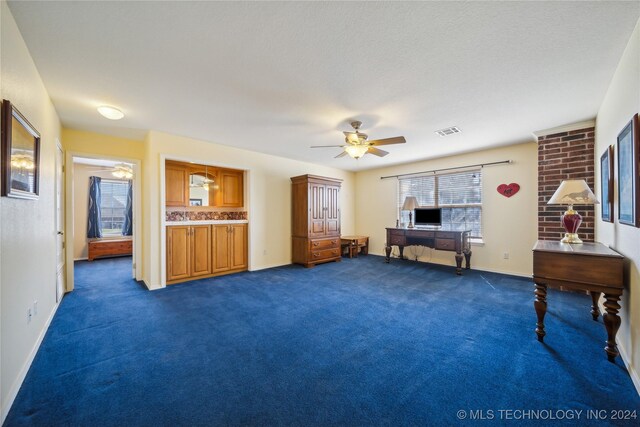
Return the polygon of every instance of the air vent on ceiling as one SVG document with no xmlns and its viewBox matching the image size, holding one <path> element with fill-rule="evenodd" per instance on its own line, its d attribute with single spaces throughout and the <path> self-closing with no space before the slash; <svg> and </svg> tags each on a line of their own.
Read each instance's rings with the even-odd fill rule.
<svg viewBox="0 0 640 427">
<path fill-rule="evenodd" d="M 435 131 L 435 133 L 442 137 L 448 136 L 453 134 L 460 133 L 461 131 L 458 127 L 454 126 L 452 127 L 446 128 Z"/>
</svg>

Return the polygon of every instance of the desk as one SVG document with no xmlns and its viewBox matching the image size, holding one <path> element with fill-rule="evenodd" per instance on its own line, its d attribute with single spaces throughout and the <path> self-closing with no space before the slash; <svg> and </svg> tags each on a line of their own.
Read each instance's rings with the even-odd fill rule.
<svg viewBox="0 0 640 427">
<path fill-rule="evenodd" d="M 438 250 L 451 251 L 456 252 L 455 258 L 456 262 L 456 274 L 461 275 L 463 255 L 466 261 L 465 269 L 470 269 L 470 259 L 472 253 L 470 249 L 470 230 L 465 230 L 459 231 L 438 229 L 400 228 L 386 228 L 387 232 L 387 237 L 385 249 L 385 261 L 389 264 L 392 246 L 398 246 L 401 259 L 403 256 L 403 250 L 405 246 L 420 246 L 432 248 Z"/>
<path fill-rule="evenodd" d="M 619 302 L 623 291 L 623 265 L 624 257 L 600 243 L 567 244 L 556 241 L 538 241 L 533 248 L 533 278 L 535 285 L 535 298 L 534 305 L 537 316 L 537 322 L 536 333 L 539 341 L 543 342 L 545 334 L 544 319 L 547 309 L 547 286 L 589 291 L 592 297 L 591 313 L 593 320 L 597 321 L 599 313 L 597 303 L 602 292 L 606 300 L 604 304 L 606 311 L 603 318 L 608 336 L 605 349 L 609 360 L 613 362 L 619 353 L 616 347 L 615 338 L 621 322 L 618 312 L 620 308 Z"/>
<path fill-rule="evenodd" d="M 348 250 L 349 258 L 356 257 L 361 250 L 363 255 L 368 255 L 368 236 L 341 236 L 341 247 L 344 253 L 345 248 Z"/>
</svg>

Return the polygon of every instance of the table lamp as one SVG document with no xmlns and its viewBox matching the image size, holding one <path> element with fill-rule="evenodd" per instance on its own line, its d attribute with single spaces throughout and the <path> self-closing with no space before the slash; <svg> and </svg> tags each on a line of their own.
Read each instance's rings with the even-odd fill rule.
<svg viewBox="0 0 640 427">
<path fill-rule="evenodd" d="M 564 238 L 560 241 L 563 243 L 573 243 L 575 244 L 582 243 L 578 236 L 577 231 L 582 222 L 582 216 L 573 209 L 573 205 L 591 205 L 599 203 L 595 196 L 588 186 L 585 180 L 564 180 L 548 202 L 547 204 L 554 205 L 568 205 L 568 209 L 566 210 L 561 218 L 561 222 L 566 232 Z"/>
<path fill-rule="evenodd" d="M 414 226 L 412 220 L 412 214 L 414 209 L 418 207 L 419 207 L 418 201 L 417 201 L 416 197 L 411 196 L 407 196 L 402 207 L 402 210 L 407 211 L 409 211 L 409 220 L 410 218 L 409 224 L 407 228 L 414 228 Z"/>
</svg>

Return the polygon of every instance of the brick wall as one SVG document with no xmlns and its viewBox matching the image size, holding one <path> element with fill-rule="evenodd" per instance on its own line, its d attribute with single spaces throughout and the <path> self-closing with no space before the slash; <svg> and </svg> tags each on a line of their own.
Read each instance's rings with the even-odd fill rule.
<svg viewBox="0 0 640 427">
<path fill-rule="evenodd" d="M 547 205 L 547 203 L 562 181 L 566 179 L 585 179 L 589 187 L 594 191 L 594 127 L 541 136 L 538 139 L 538 240 L 559 240 L 563 237 L 565 232 L 560 222 L 560 217 L 567 208 L 563 206 Z M 573 207 L 584 219 L 578 231 L 579 238 L 584 241 L 594 241 L 594 206 L 581 205 Z"/>
</svg>

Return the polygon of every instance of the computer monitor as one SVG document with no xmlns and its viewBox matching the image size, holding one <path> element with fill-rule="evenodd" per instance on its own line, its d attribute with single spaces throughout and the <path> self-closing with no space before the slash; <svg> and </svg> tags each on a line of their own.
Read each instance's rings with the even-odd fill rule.
<svg viewBox="0 0 640 427">
<path fill-rule="evenodd" d="M 415 208 L 415 226 L 441 226 L 442 222 L 442 208 Z"/>
</svg>

